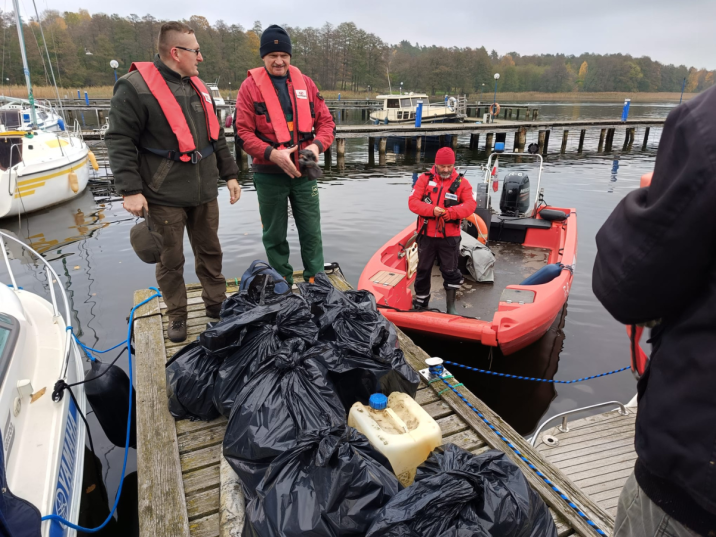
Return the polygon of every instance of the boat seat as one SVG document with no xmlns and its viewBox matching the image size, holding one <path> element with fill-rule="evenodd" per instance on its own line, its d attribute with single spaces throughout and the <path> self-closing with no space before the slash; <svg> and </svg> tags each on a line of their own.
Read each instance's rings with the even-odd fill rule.
<svg viewBox="0 0 716 537">
<path fill-rule="evenodd" d="M 503 242 L 524 243 L 527 230 L 531 228 L 536 229 L 551 229 L 552 223 L 542 219 L 527 217 L 508 217 L 500 215 L 492 215 L 490 228 L 489 239 Z"/>
</svg>

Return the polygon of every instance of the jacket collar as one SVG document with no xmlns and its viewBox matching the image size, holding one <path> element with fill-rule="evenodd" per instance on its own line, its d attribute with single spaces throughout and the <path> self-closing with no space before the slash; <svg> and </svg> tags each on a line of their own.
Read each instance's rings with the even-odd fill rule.
<svg viewBox="0 0 716 537">
<path fill-rule="evenodd" d="M 438 173 L 435 165 L 434 165 L 431 170 L 432 175 L 436 178 L 443 182 L 451 182 L 457 178 L 458 174 L 455 168 L 453 171 L 451 175 L 448 179 L 443 179 Z"/>
<path fill-rule="evenodd" d="M 191 77 L 183 77 L 178 73 L 167 66 L 160 58 L 159 54 L 155 54 L 154 63 L 155 67 L 159 70 L 163 77 L 168 80 L 172 80 L 178 82 L 183 79 L 187 80 Z"/>
</svg>

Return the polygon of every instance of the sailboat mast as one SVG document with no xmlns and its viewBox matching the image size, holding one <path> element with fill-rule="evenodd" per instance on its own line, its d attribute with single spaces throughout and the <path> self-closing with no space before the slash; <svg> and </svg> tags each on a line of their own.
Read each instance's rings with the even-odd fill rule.
<svg viewBox="0 0 716 537">
<path fill-rule="evenodd" d="M 32 127 L 36 129 L 38 124 L 36 114 L 34 98 L 30 76 L 29 66 L 28 64 L 21 19 L 18 0 L 13 0 L 17 30 L 20 44 L 20 48 L 23 64 L 23 68 L 25 76 L 31 113 Z"/>
</svg>

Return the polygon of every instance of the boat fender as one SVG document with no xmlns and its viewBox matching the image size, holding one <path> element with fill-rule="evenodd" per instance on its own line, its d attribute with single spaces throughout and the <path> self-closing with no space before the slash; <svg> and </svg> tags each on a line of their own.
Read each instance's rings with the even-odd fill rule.
<svg viewBox="0 0 716 537">
<path fill-rule="evenodd" d="M 563 211 L 558 210 L 554 209 L 543 209 L 539 212 L 539 216 L 544 220 L 552 222 L 553 221 L 563 221 L 567 219 L 568 215 Z"/>
<path fill-rule="evenodd" d="M 92 167 L 95 171 L 99 171 L 99 168 L 96 157 L 92 151 L 88 151 L 88 157 Z"/>
<path fill-rule="evenodd" d="M 109 365 L 94 359 L 90 368 L 85 375 L 85 389 L 86 397 L 106 436 L 115 446 L 125 447 L 129 398 L 129 379 L 126 373 L 116 365 Z M 129 447 L 136 448 L 136 392 L 132 389 L 132 418 Z"/>
<path fill-rule="evenodd" d="M 519 285 L 538 285 L 548 283 L 550 282 L 560 275 L 565 266 L 560 263 L 555 263 L 553 264 L 549 264 L 543 267 L 521 282 Z"/>
<path fill-rule="evenodd" d="M 65 123 L 63 119 L 58 117 L 57 124 L 61 131 L 65 131 L 66 129 Z"/>
<path fill-rule="evenodd" d="M 232 114 L 228 114 L 226 117 L 225 122 L 225 128 L 228 128 L 232 127 L 233 121 L 233 119 Z"/>
<path fill-rule="evenodd" d="M 77 193 L 79 190 L 79 185 L 78 178 L 76 173 L 72 171 L 68 175 L 69 186 L 74 193 Z"/>
</svg>

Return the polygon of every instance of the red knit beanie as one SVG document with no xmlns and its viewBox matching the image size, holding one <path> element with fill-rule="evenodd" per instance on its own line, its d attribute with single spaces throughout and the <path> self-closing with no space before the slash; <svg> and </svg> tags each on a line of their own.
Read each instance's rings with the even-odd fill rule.
<svg viewBox="0 0 716 537">
<path fill-rule="evenodd" d="M 455 156 L 454 152 L 451 148 L 447 147 L 443 147 L 437 151 L 435 159 L 435 165 L 454 165 L 455 161 Z"/>
</svg>

